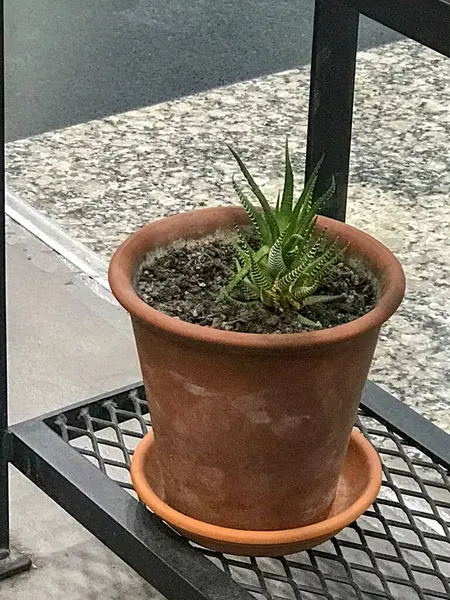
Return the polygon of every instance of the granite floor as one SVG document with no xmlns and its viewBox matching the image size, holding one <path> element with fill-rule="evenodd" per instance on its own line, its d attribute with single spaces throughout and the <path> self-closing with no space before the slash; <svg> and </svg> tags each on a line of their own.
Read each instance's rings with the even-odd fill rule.
<svg viewBox="0 0 450 600">
<path fill-rule="evenodd" d="M 241 152 L 266 190 L 276 191 L 282 169 L 282 144 L 289 133 L 298 174 L 302 172 L 307 118 L 308 67 L 249 81 L 29 138 L 7 145 L 8 185 L 13 192 L 59 224 L 62 229 L 107 259 L 118 243 L 139 226 L 155 218 L 195 207 L 234 203 L 230 176 L 236 170 L 224 142 L 232 142 Z M 350 193 L 349 222 L 366 229 L 391 247 L 403 263 L 408 279 L 408 294 L 401 309 L 384 330 L 372 371 L 373 378 L 420 412 L 450 431 L 450 312 L 447 298 L 450 287 L 450 242 L 446 234 L 450 221 L 447 205 L 450 188 L 450 61 L 412 42 L 404 41 L 359 54 Z"/>
</svg>

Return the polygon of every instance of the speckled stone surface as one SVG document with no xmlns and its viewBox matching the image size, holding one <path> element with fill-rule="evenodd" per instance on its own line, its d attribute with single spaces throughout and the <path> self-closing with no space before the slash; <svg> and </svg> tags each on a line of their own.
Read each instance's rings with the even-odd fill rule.
<svg viewBox="0 0 450 600">
<path fill-rule="evenodd" d="M 285 135 L 289 134 L 298 174 L 302 173 L 305 144 L 309 69 L 283 73 L 54 132 L 13 143 L 6 148 L 9 189 L 56 221 L 64 230 L 107 258 L 118 244 L 133 230 L 153 219 L 190 208 L 235 202 L 231 186 L 231 174 L 237 171 L 224 143 L 231 142 L 238 148 L 263 187 L 270 192 L 278 189 L 283 163 L 282 147 Z M 450 276 L 450 210 L 450 61 L 412 42 L 405 41 L 360 54 L 358 63 L 351 184 L 348 220 L 384 241 L 401 259 L 408 277 L 408 294 L 400 311 L 384 329 L 372 371 L 372 378 L 425 415 L 450 431 Z"/>
</svg>

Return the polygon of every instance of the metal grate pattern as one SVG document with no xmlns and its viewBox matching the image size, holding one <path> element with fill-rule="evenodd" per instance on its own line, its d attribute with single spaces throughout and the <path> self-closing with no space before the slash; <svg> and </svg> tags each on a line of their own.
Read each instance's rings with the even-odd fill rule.
<svg viewBox="0 0 450 600">
<path fill-rule="evenodd" d="M 380 600 L 433 600 L 450 598 L 450 478 L 447 470 L 374 419 L 360 411 L 358 426 L 380 453 L 383 463 L 383 487 L 377 502 L 356 522 L 330 541 L 312 550 L 278 558 L 250 558 L 225 555 L 199 548 L 216 565 L 260 600 Z M 135 448 L 150 426 L 146 402 L 140 387 L 122 398 L 84 407 L 76 413 L 60 415 L 49 424 L 62 438 L 118 484 L 134 495 L 129 476 L 130 459 Z"/>
</svg>

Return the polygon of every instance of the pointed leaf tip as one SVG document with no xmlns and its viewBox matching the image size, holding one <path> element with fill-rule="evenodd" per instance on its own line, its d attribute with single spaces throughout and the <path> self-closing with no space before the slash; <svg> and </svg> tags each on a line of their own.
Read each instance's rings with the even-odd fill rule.
<svg viewBox="0 0 450 600">
<path fill-rule="evenodd" d="M 285 176 L 283 193 L 279 211 L 281 216 L 285 221 L 289 218 L 292 212 L 293 199 L 294 187 L 294 179 L 292 165 L 290 159 L 288 140 L 286 137 L 285 152 Z"/>
</svg>

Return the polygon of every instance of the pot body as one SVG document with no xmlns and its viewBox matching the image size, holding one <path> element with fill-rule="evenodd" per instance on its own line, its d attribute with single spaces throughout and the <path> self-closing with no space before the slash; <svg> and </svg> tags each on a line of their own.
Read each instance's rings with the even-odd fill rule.
<svg viewBox="0 0 450 600">
<path fill-rule="evenodd" d="M 220 229 L 232 229 L 235 219 L 244 224 L 246 216 L 239 208 L 221 208 L 186 213 L 156 222 L 131 237 L 117 252 L 111 264 L 110 279 L 114 295 L 130 311 L 155 437 L 155 446 L 164 482 L 164 500 L 178 511 L 205 522 L 234 529 L 279 530 L 311 524 L 326 518 L 332 504 L 362 392 L 376 345 L 380 326 L 396 309 L 404 292 L 403 270 L 388 249 L 365 234 L 341 223 L 320 217 L 319 227 L 327 226 L 331 233 L 350 243 L 350 252 L 360 256 L 370 267 L 379 284 L 381 296 L 376 308 L 354 322 L 324 331 L 284 335 L 260 335 L 226 332 L 184 323 L 148 307 L 133 294 L 132 281 L 147 250 L 166 245 L 175 239 L 199 237 Z"/>
</svg>

